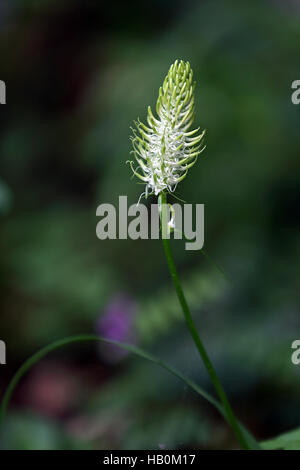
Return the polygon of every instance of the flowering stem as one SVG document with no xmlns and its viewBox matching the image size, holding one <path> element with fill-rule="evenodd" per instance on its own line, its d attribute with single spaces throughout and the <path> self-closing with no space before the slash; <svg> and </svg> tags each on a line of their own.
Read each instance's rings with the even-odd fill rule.
<svg viewBox="0 0 300 470">
<path fill-rule="evenodd" d="M 188 327 L 192 337 L 209 375 L 213 383 L 217 393 L 224 407 L 225 415 L 227 422 L 231 425 L 242 448 L 248 450 L 252 448 L 248 443 L 239 425 L 228 399 L 224 389 L 218 377 L 205 348 L 199 336 L 180 283 L 170 246 L 169 238 L 162 237 L 163 245 L 166 258 L 171 277 Z M 161 192 L 159 195 L 159 206 L 161 209 L 160 215 L 162 220 L 167 220 L 166 216 L 163 215 L 163 211 L 167 209 L 167 198 L 165 193 Z"/>
</svg>

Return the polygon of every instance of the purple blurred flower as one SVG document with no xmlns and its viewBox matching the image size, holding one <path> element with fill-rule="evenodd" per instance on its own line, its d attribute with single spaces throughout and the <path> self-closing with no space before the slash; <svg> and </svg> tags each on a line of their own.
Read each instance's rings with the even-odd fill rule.
<svg viewBox="0 0 300 470">
<path fill-rule="evenodd" d="M 103 313 L 96 322 L 96 331 L 100 336 L 117 341 L 135 343 L 136 341 L 136 333 L 134 327 L 134 321 L 137 309 L 136 304 L 128 295 L 122 293 L 113 297 L 106 307 Z M 106 345 L 101 346 L 101 351 L 107 360 L 114 362 L 119 360 L 128 354 L 126 351 L 113 345 Z"/>
</svg>

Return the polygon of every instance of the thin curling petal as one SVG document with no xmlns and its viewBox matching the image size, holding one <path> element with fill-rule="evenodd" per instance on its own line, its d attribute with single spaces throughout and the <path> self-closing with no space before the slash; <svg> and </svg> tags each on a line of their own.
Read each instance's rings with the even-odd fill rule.
<svg viewBox="0 0 300 470">
<path fill-rule="evenodd" d="M 136 128 L 131 138 L 133 147 L 133 152 L 142 175 L 136 172 L 131 164 L 132 172 L 146 183 L 145 193 L 158 195 L 162 191 L 166 190 L 171 192 L 175 191 L 177 184 L 185 178 L 189 169 L 196 163 L 198 155 L 203 151 L 202 142 L 205 132 L 200 133 L 198 129 L 190 130 L 194 117 L 194 90 L 193 73 L 188 62 L 176 60 L 171 66 L 160 90 L 156 105 L 157 119 L 153 114 L 150 106 L 148 107 L 147 126 L 138 120 L 135 124 Z"/>
</svg>

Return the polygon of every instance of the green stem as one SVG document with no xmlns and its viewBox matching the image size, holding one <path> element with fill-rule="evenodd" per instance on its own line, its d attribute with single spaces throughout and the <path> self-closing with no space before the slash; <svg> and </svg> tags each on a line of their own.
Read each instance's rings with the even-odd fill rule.
<svg viewBox="0 0 300 470">
<path fill-rule="evenodd" d="M 180 283 L 170 246 L 169 238 L 162 237 L 163 245 L 166 258 L 172 280 L 188 327 L 192 337 L 209 375 L 213 383 L 217 393 L 223 405 L 227 420 L 232 427 L 237 438 L 240 444 L 243 449 L 251 449 L 239 425 L 228 399 L 224 389 L 218 377 L 205 348 L 199 336 Z M 166 215 L 167 207 L 167 200 L 165 192 L 161 192 L 159 196 L 159 203 L 161 219 L 165 222 L 167 219 Z"/>
</svg>

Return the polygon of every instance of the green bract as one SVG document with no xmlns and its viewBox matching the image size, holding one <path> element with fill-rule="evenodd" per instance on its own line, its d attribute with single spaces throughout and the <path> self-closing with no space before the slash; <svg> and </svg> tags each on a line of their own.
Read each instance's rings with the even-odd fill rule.
<svg viewBox="0 0 300 470">
<path fill-rule="evenodd" d="M 180 61 L 176 60 L 171 66 L 162 86 L 159 90 L 159 94 L 156 106 L 157 118 L 153 115 L 150 105 L 148 109 L 148 126 L 138 120 L 135 124 L 137 129 L 133 129 L 132 143 L 133 151 L 138 165 L 135 169 L 131 160 L 130 164 L 134 174 L 146 183 L 145 195 L 152 194 L 158 195 L 162 191 L 167 190 L 174 193 L 178 183 L 184 179 L 187 174 L 189 168 L 195 164 L 199 155 L 204 149 L 201 142 L 205 132 L 199 133 L 199 128 L 190 131 L 194 118 L 194 94 L 195 82 L 193 82 L 193 74 L 189 62 Z"/>
</svg>

